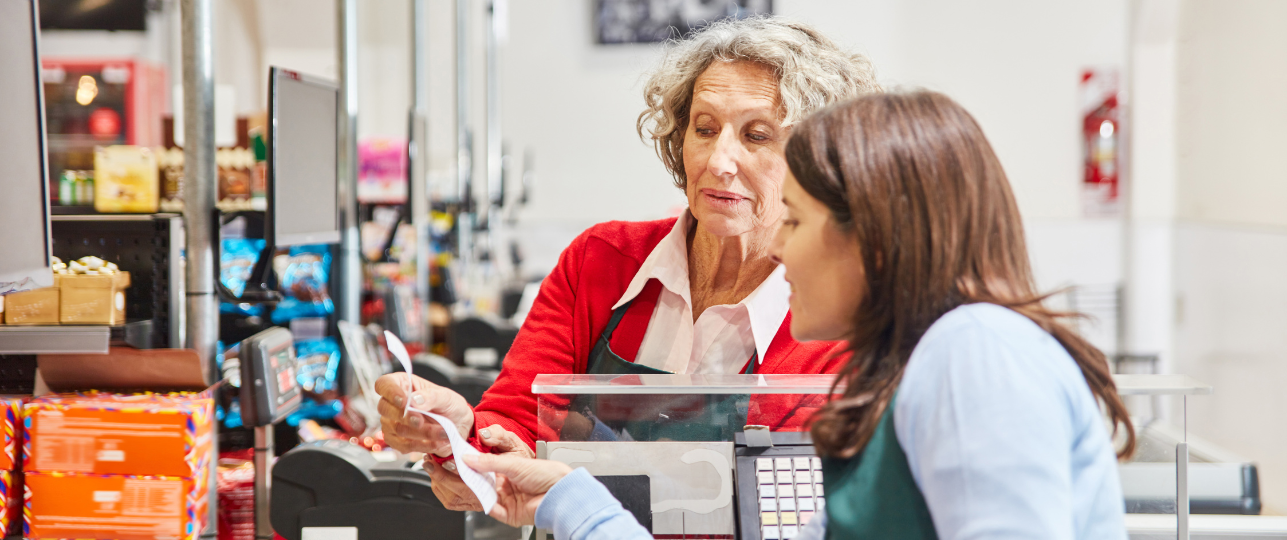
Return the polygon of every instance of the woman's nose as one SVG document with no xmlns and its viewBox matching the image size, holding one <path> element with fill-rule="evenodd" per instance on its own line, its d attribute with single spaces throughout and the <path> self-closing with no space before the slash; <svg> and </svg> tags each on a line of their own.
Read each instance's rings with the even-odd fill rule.
<svg viewBox="0 0 1287 540">
<path fill-rule="evenodd" d="M 708 161 L 708 169 L 713 176 L 720 177 L 734 177 L 738 172 L 737 156 L 741 149 L 735 132 L 731 130 L 724 130 L 719 136 L 715 143 L 715 147 Z"/>
</svg>

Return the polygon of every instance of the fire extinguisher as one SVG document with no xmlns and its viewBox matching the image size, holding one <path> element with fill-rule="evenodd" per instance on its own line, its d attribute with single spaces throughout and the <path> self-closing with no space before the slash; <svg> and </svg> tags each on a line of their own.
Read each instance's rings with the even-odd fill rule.
<svg viewBox="0 0 1287 540">
<path fill-rule="evenodd" d="M 1083 75 L 1082 83 L 1083 115 L 1082 137 L 1084 165 L 1083 188 L 1083 198 L 1088 215 L 1110 215 L 1116 211 L 1119 195 L 1120 111 L 1117 93 L 1116 72 L 1109 70 L 1087 70 Z"/>
<path fill-rule="evenodd" d="M 1117 115 L 1117 96 L 1111 96 L 1100 106 L 1084 116 L 1083 134 L 1086 160 L 1084 183 L 1092 185 L 1097 185 L 1109 192 L 1104 194 L 1111 200 L 1116 200 L 1118 187 L 1117 144 L 1119 134 Z"/>
</svg>

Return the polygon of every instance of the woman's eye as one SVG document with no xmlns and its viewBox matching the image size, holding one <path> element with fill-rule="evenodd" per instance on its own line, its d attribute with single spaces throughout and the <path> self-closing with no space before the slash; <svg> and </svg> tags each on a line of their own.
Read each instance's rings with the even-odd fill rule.
<svg viewBox="0 0 1287 540">
<path fill-rule="evenodd" d="M 755 142 L 764 142 L 770 139 L 769 137 L 762 134 L 754 133 L 749 133 L 747 136 L 748 139 Z"/>
<path fill-rule="evenodd" d="M 699 127 L 695 129 L 695 133 L 700 136 L 707 137 L 712 136 L 715 132 L 715 130 L 710 128 Z"/>
<path fill-rule="evenodd" d="M 788 218 L 783 220 L 783 225 L 793 228 L 797 226 L 799 222 L 795 219 Z"/>
</svg>

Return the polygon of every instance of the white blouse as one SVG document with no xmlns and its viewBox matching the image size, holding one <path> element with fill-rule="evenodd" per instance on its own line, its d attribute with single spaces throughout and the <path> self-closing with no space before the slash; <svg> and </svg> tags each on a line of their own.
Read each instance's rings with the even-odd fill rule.
<svg viewBox="0 0 1287 540">
<path fill-rule="evenodd" d="M 739 373 L 753 354 L 762 362 L 770 344 L 782 325 L 789 310 L 790 287 L 784 278 L 784 268 L 780 266 L 748 296 L 737 304 L 710 306 L 694 321 L 688 270 L 687 249 L 688 231 L 696 222 L 691 213 L 686 212 L 648 256 L 622 296 L 614 306 L 614 310 L 638 296 L 649 279 L 658 279 L 662 289 L 637 356 L 635 363 L 674 373 Z"/>
</svg>

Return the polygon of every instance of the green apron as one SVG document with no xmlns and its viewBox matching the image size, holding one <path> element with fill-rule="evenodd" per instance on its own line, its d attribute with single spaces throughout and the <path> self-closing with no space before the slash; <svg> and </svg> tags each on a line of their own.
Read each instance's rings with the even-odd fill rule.
<svg viewBox="0 0 1287 540">
<path fill-rule="evenodd" d="M 570 413 L 584 415 L 618 434 L 628 434 L 630 440 L 641 441 L 671 440 L 676 441 L 731 441 L 735 432 L 740 431 L 746 422 L 750 395 L 708 395 L 696 400 L 694 395 L 580 395 L 573 401 Z M 610 340 L 619 323 L 632 304 L 633 300 L 613 311 L 613 315 L 588 357 L 586 375 L 642 375 L 671 373 L 625 360 L 611 350 Z M 744 373 L 753 374 L 758 359 L 758 355 L 752 357 Z M 611 411 L 613 418 L 605 417 L 605 411 Z"/>
<path fill-rule="evenodd" d="M 906 457 L 896 437 L 893 422 L 894 401 L 891 399 L 871 439 L 862 452 L 850 459 L 822 458 L 826 505 L 828 539 L 872 539 L 929 540 L 937 537 L 926 502 L 915 483 Z"/>
</svg>

